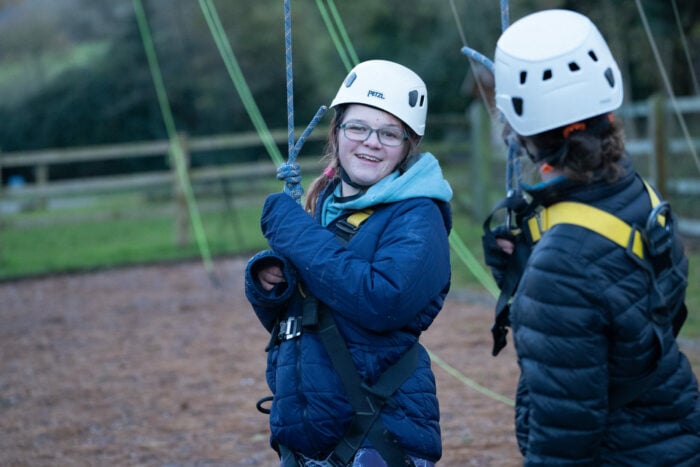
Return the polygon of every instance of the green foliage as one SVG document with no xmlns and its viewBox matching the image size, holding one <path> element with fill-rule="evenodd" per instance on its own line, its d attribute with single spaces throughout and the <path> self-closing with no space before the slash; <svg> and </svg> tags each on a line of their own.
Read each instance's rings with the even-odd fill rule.
<svg viewBox="0 0 700 467">
<path fill-rule="evenodd" d="M 0 28 L 3 38 L 0 54 L 0 90 L 6 98 L 0 105 L 0 147 L 4 151 L 161 138 L 165 134 L 130 0 L 97 3 L 91 0 L 66 0 L 40 4 L 51 9 L 37 13 L 33 2 L 15 1 Z M 459 51 L 465 43 L 492 58 L 501 23 L 499 2 L 456 0 L 450 3 L 417 0 L 334 2 L 360 59 L 383 58 L 399 61 L 416 70 L 428 83 L 431 113 L 462 112 L 474 97 L 465 85 L 470 75 L 469 61 Z M 166 8 L 158 2 L 143 0 L 178 130 L 197 135 L 253 129 L 223 64 L 197 2 L 186 0 L 171 0 Z M 254 2 L 215 2 L 230 42 L 268 127 L 283 127 L 286 123 L 286 89 L 283 4 L 278 0 L 258 0 Z M 607 37 L 624 70 L 628 99 L 638 101 L 661 88 L 659 74 L 634 2 L 531 0 L 511 3 L 511 23 L 526 14 L 544 8 L 573 8 L 590 15 Z M 320 105 L 329 103 L 347 70 L 343 66 L 314 0 L 292 0 L 295 114 L 297 122 L 308 122 Z M 689 50 L 697 50 L 700 43 L 700 3 L 678 2 L 681 31 L 668 1 L 650 0 L 643 2 L 678 96 L 693 93 L 692 74 L 687 71 L 699 63 L 688 64 L 680 38 L 686 38 Z"/>
</svg>

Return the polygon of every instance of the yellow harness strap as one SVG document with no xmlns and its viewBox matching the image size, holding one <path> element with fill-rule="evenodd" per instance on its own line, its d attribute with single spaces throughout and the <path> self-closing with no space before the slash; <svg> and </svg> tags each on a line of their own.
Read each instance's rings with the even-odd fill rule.
<svg viewBox="0 0 700 467">
<path fill-rule="evenodd" d="M 354 213 L 346 218 L 346 221 L 354 227 L 357 228 L 373 213 L 372 209 L 367 208 L 360 211 Z"/>
<path fill-rule="evenodd" d="M 617 217 L 605 211 L 585 204 L 574 202 L 560 202 L 543 209 L 535 216 L 527 220 L 527 223 L 533 243 L 539 241 L 543 234 L 552 227 L 558 224 L 570 224 L 584 227 L 605 237 L 626 249 L 631 245 L 631 251 L 640 258 L 644 260 L 644 243 L 639 229 L 634 229 L 628 224 Z M 644 181 L 653 209 L 659 202 L 659 198 L 648 183 Z M 659 223 L 665 224 L 664 216 L 659 216 Z"/>
</svg>

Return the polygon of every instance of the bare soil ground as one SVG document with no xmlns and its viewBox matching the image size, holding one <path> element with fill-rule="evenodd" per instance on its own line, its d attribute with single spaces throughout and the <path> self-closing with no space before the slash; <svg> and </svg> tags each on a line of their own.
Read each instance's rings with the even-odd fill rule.
<svg viewBox="0 0 700 467">
<path fill-rule="evenodd" d="M 267 417 L 255 411 L 255 401 L 269 394 L 264 378 L 266 331 L 260 326 L 243 294 L 244 259 L 230 258 L 216 261 L 215 270 L 219 285 L 212 283 L 199 262 L 144 266 L 0 283 L 0 466 L 277 466 L 277 455 L 269 448 Z M 454 292 L 431 329 L 424 335 L 423 344 L 440 359 L 434 363 L 441 405 L 444 454 L 441 466 L 512 466 L 522 464 L 513 436 L 513 409 L 503 397 L 513 399 L 518 372 L 511 343 L 496 359 L 490 355 L 493 300 L 485 296 Z M 482 393 L 475 383 L 499 395 Z"/>
</svg>

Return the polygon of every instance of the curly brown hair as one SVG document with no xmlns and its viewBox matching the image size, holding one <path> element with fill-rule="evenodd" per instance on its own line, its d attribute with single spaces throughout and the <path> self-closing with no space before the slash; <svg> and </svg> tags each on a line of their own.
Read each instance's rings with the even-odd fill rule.
<svg viewBox="0 0 700 467">
<path fill-rule="evenodd" d="M 624 139 L 624 131 L 621 123 L 612 118 L 612 114 L 602 114 L 572 125 L 567 125 L 535 135 L 522 138 L 530 141 L 545 154 L 550 155 L 556 154 L 555 160 L 547 160 L 547 155 L 541 159 L 561 170 L 567 178 L 587 183 L 600 180 L 613 182 L 619 178 L 623 171 L 620 162 L 625 156 Z"/>
</svg>

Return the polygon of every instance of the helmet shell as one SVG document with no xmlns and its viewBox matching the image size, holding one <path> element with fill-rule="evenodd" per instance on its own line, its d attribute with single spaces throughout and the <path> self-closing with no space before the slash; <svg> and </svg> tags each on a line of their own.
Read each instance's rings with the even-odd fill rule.
<svg viewBox="0 0 700 467">
<path fill-rule="evenodd" d="M 418 75 L 407 67 L 394 62 L 382 60 L 369 60 L 356 65 L 345 78 L 332 102 L 331 107 L 351 103 L 368 105 L 390 113 L 402 121 L 419 136 L 424 136 L 428 102 L 426 85 Z"/>
<path fill-rule="evenodd" d="M 531 14 L 515 22 L 502 34 L 497 43 L 494 66 L 495 71 L 496 105 L 516 132 L 525 136 L 533 135 L 615 110 L 621 105 L 623 97 L 623 84 L 619 68 L 599 30 L 586 16 L 567 10 L 552 9 Z"/>
</svg>

